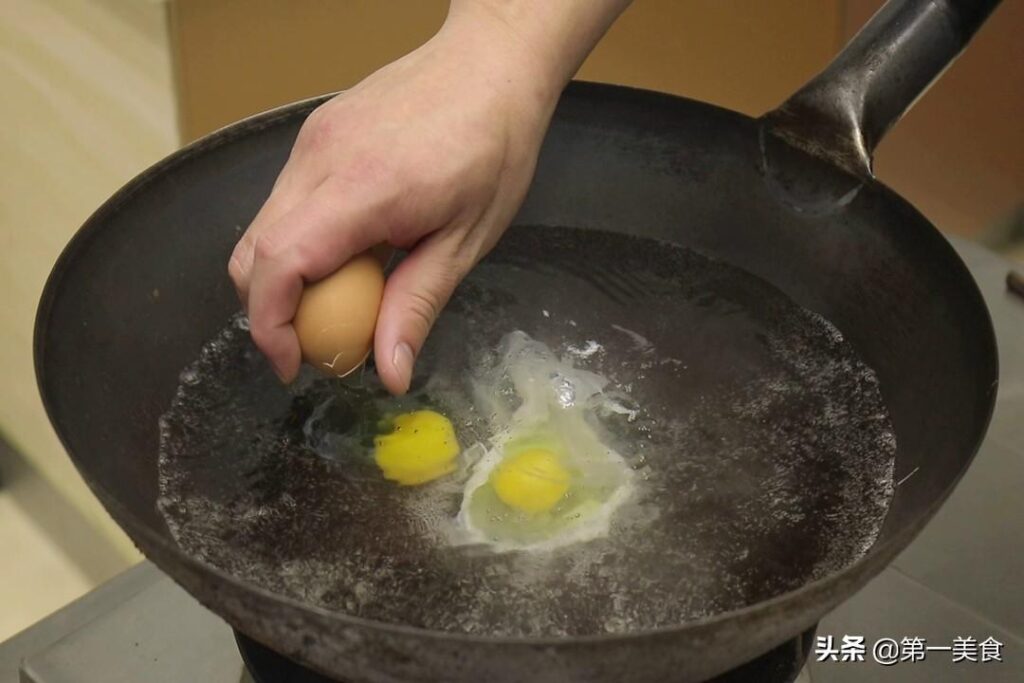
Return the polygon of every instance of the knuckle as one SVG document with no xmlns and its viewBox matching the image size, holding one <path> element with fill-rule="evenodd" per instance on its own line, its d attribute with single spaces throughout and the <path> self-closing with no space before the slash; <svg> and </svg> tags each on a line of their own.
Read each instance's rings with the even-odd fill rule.
<svg viewBox="0 0 1024 683">
<path fill-rule="evenodd" d="M 274 349 L 274 336 L 273 331 L 269 328 L 260 320 L 250 318 L 250 335 L 254 343 L 260 351 L 270 356 Z"/>
<path fill-rule="evenodd" d="M 343 187 L 350 187 L 354 186 L 363 189 L 372 189 L 376 195 L 392 195 L 398 188 L 407 187 L 411 180 L 402 165 L 377 154 L 362 151 L 353 153 L 339 172 L 336 181 Z"/>
<path fill-rule="evenodd" d="M 453 289 L 472 269 L 483 255 L 483 245 L 481 241 L 483 231 L 474 229 L 477 225 L 475 221 L 467 227 L 450 231 L 446 236 L 444 265 L 439 272 L 440 279 L 449 289 Z"/>
<path fill-rule="evenodd" d="M 433 277 L 430 285 L 418 288 L 409 292 L 408 310 L 411 317 L 424 333 L 428 332 L 438 318 L 450 295 L 468 269 L 464 270 L 453 262 L 445 262 L 439 266 Z"/>
<path fill-rule="evenodd" d="M 326 117 L 326 104 L 321 104 L 311 111 L 308 115 L 303 125 L 303 128 L 312 128 L 322 123 Z"/>
<path fill-rule="evenodd" d="M 272 232 L 266 232 L 256 239 L 253 249 L 255 259 L 273 261 L 278 259 L 282 252 L 280 241 L 274 236 Z"/>
<path fill-rule="evenodd" d="M 440 312 L 441 305 L 436 296 L 432 292 L 415 291 L 410 293 L 408 309 L 411 316 L 424 333 L 432 327 Z"/>
<path fill-rule="evenodd" d="M 295 240 L 277 240 L 268 236 L 263 236 L 256 242 L 254 253 L 254 263 L 259 263 L 264 265 L 273 264 L 273 270 L 279 276 L 295 274 L 302 278 L 306 278 L 310 273 L 316 271 L 318 265 L 322 265 L 325 255 L 315 242 Z"/>
<path fill-rule="evenodd" d="M 450 267 L 444 275 L 452 289 L 468 274 L 475 264 L 477 259 L 472 249 L 462 248 L 452 257 Z"/>
<path fill-rule="evenodd" d="M 331 118 L 322 105 L 310 113 L 301 127 L 295 143 L 296 149 L 300 151 L 315 149 L 325 146 L 332 134 L 333 127 Z"/>
<path fill-rule="evenodd" d="M 238 255 L 233 253 L 229 260 L 227 268 L 229 276 L 234 284 L 239 287 L 244 284 L 245 276 L 246 275 L 245 270 Z"/>
</svg>

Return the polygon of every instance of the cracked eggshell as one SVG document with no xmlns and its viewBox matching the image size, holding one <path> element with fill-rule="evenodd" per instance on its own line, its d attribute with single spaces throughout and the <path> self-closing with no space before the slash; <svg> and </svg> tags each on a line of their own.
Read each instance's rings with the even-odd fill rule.
<svg viewBox="0 0 1024 683">
<path fill-rule="evenodd" d="M 306 286 L 293 321 L 304 360 L 320 371 L 330 376 L 343 377 L 361 366 L 371 352 L 378 313 L 383 293 L 385 279 L 380 259 L 368 252 L 354 258 L 330 276 Z"/>
</svg>

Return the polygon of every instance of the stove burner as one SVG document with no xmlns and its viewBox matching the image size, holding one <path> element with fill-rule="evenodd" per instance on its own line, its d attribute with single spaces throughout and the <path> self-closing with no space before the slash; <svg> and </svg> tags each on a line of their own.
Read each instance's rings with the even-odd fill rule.
<svg viewBox="0 0 1024 683">
<path fill-rule="evenodd" d="M 279 654 L 235 630 L 235 638 L 244 663 L 250 675 L 255 683 L 342 683 L 312 671 L 293 661 Z"/>
<path fill-rule="evenodd" d="M 706 683 L 791 683 L 795 681 L 806 661 L 816 628 L 812 627 L 801 635 L 779 646 L 758 658 L 713 679 Z M 264 646 L 236 631 L 235 636 L 242 657 L 249 672 L 255 683 L 342 683 L 314 672 Z"/>
</svg>

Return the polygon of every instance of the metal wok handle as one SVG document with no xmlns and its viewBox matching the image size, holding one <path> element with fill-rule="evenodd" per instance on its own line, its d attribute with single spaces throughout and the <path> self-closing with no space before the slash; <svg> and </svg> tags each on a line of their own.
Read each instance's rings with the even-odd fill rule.
<svg viewBox="0 0 1024 683">
<path fill-rule="evenodd" d="M 889 0 L 869 21 L 824 71 L 805 85 L 778 108 L 762 117 L 768 132 L 793 146 L 840 167 L 861 178 L 872 178 L 872 155 L 876 146 L 890 129 L 960 53 L 1000 0 Z"/>
</svg>

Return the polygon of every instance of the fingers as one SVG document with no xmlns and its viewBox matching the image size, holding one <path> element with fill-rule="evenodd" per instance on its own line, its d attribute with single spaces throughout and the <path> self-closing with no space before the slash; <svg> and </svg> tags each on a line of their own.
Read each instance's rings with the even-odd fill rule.
<svg viewBox="0 0 1024 683">
<path fill-rule="evenodd" d="M 420 243 L 389 277 L 386 283 L 375 335 L 375 352 L 377 373 L 385 386 L 392 394 L 402 394 L 408 390 L 415 360 L 440 312 L 469 268 L 469 264 L 460 264 L 450 235 L 436 233 L 431 237 Z"/>
<path fill-rule="evenodd" d="M 267 358 L 275 372 L 282 382 L 291 382 L 298 373 L 301 362 L 301 351 L 298 339 L 291 324 L 292 318 L 300 300 L 304 284 L 304 280 L 300 273 L 294 270 L 288 262 L 271 260 L 256 266 L 250 289 L 248 311 L 251 335 L 254 342 Z"/>
<path fill-rule="evenodd" d="M 227 263 L 227 273 L 238 292 L 242 307 L 248 310 L 249 294 L 249 286 L 256 249 L 256 245 L 263 233 L 314 191 L 319 183 L 293 169 L 294 152 L 291 158 L 274 182 L 270 194 L 231 253 Z"/>
<path fill-rule="evenodd" d="M 332 273 L 355 255 L 386 239 L 386 226 L 380 221 L 384 210 L 364 198 L 341 198 L 324 184 L 310 197 L 262 231 L 254 246 L 247 296 L 247 307 L 252 337 L 283 382 L 290 382 L 297 374 L 302 361 L 298 339 L 291 324 L 306 282 L 316 281 Z"/>
<path fill-rule="evenodd" d="M 249 284 L 254 257 L 255 245 L 267 225 L 277 220 L 286 210 L 283 200 L 277 199 L 272 195 L 263 206 L 235 247 L 229 260 L 228 270 L 243 308 L 247 309 L 249 289 Z"/>
</svg>

